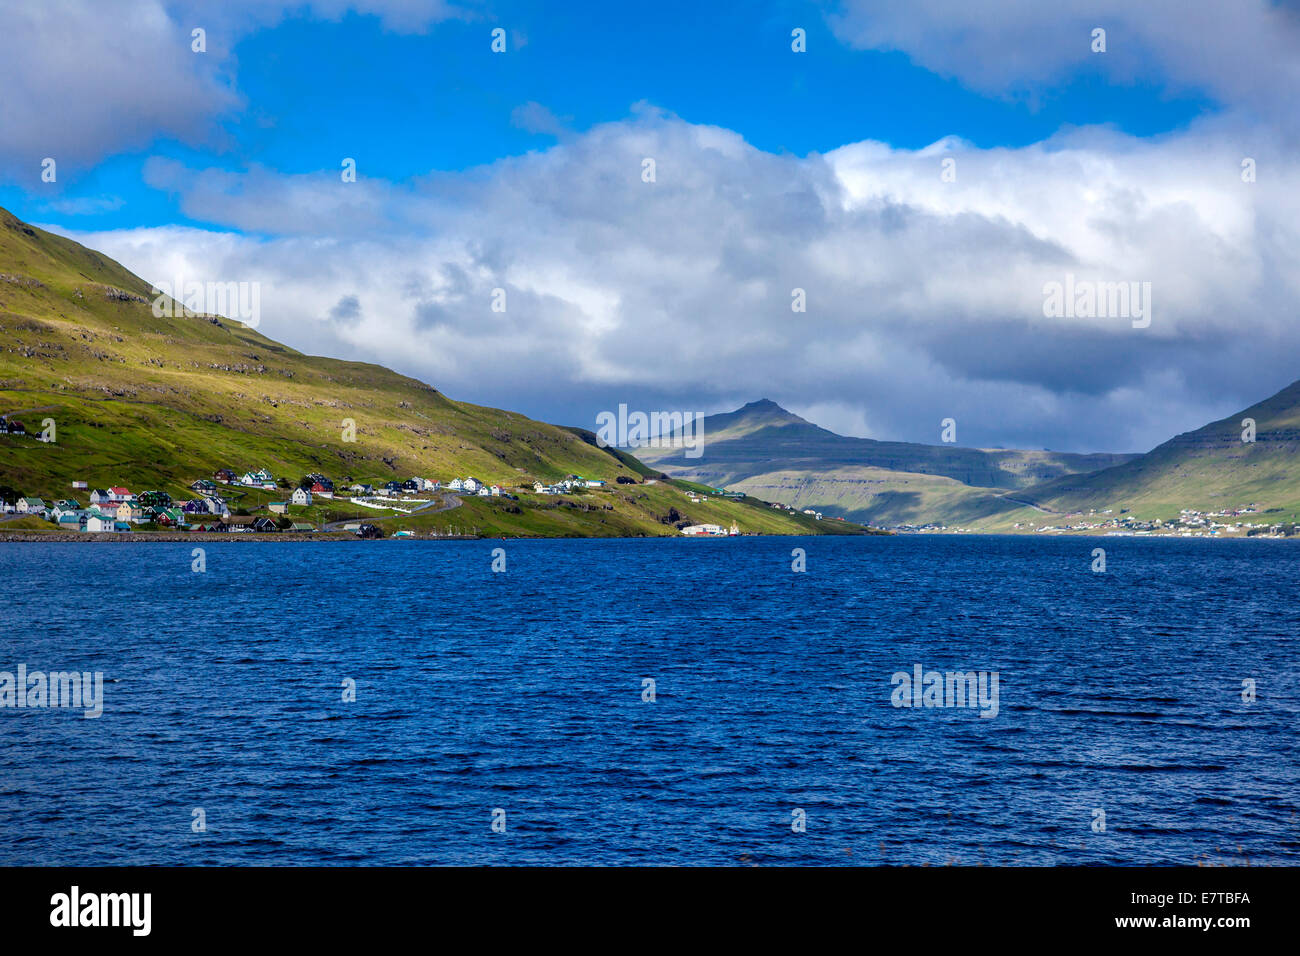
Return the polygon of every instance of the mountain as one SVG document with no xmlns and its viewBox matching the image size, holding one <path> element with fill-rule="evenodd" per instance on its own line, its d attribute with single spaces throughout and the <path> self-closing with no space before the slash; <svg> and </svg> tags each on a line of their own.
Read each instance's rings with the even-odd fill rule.
<svg viewBox="0 0 1300 956">
<path fill-rule="evenodd" d="M 1211 512 L 1258 504 L 1260 511 L 1284 512 L 1288 520 L 1300 514 L 1300 382 L 1293 383 L 1269 398 L 1228 417 L 1172 438 L 1149 452 L 1123 464 L 1085 475 L 1066 476 L 1025 490 L 1017 496 L 1048 511 L 1069 512 L 1125 508 L 1137 517 L 1170 519 L 1183 509 Z M 1244 419 L 1254 420 L 1255 441 L 1243 441 Z"/>
<path fill-rule="evenodd" d="M 1120 464 L 1135 456 L 1118 454 L 1080 454 L 1025 450 L 980 449 L 845 437 L 811 423 L 767 399 L 750 403 L 735 411 L 706 417 L 703 423 L 703 454 L 691 459 L 683 447 L 635 448 L 637 458 L 674 476 L 745 492 L 799 507 L 813 507 L 854 520 L 886 525 L 970 522 L 1020 508 L 1015 491 L 1069 475 L 1092 472 Z"/>
<path fill-rule="evenodd" d="M 36 229 L 0 209 L 0 411 L 38 434 L 47 418 L 55 423 L 54 443 L 0 434 L 0 483 L 28 495 L 62 499 L 73 481 L 183 494 L 189 483 L 226 466 L 239 472 L 261 467 L 295 482 L 308 472 L 372 484 L 419 475 L 445 480 L 470 475 L 520 494 L 520 499 L 466 499 L 461 507 L 411 520 L 414 527 L 476 529 L 485 534 L 602 535 L 674 534 L 682 520 L 739 525 L 744 532 L 801 533 L 847 530 L 754 504 L 717 500 L 689 505 L 682 488 L 644 477 L 650 470 L 634 459 L 600 448 L 580 434 L 510 412 L 453 401 L 425 383 L 376 365 L 307 355 L 272 340 L 239 322 L 217 316 L 154 316 L 152 287 L 113 261 L 70 240 Z M 560 497 L 532 495 L 532 481 L 552 482 L 572 474 L 605 480 L 610 486 L 601 492 Z M 240 502 L 253 510 L 266 504 L 261 493 L 248 492 Z M 324 508 L 312 517 L 326 520 L 343 515 Z"/>
</svg>

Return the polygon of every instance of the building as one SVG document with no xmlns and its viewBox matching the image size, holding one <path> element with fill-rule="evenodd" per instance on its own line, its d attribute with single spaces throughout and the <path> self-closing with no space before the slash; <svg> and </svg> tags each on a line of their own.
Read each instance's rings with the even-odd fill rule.
<svg viewBox="0 0 1300 956">
<path fill-rule="evenodd" d="M 267 505 L 268 510 L 276 514 L 286 514 L 289 506 L 289 502 L 272 502 Z"/>
<path fill-rule="evenodd" d="M 231 470 L 227 468 L 222 468 L 214 472 L 214 480 L 219 483 L 228 484 L 236 479 L 235 473 Z"/>
<path fill-rule="evenodd" d="M 719 536 L 726 535 L 728 532 L 719 525 L 713 524 L 701 524 L 697 525 L 692 525 L 681 529 L 682 535 L 695 536 Z"/>
<path fill-rule="evenodd" d="M 122 522 L 137 523 L 144 521 L 144 510 L 136 500 L 128 500 L 120 503 L 117 508 L 116 515 L 117 520 Z"/>
<path fill-rule="evenodd" d="M 115 517 L 97 514 L 90 514 L 85 521 L 84 531 L 91 533 L 113 532 L 117 530 Z"/>
<path fill-rule="evenodd" d="M 310 506 L 312 502 L 312 492 L 300 487 L 293 492 L 291 498 L 292 504 L 298 506 Z"/>
</svg>

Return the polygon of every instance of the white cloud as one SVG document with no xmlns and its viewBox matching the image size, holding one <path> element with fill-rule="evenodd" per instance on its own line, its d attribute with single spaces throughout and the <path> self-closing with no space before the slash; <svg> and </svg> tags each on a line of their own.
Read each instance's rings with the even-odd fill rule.
<svg viewBox="0 0 1300 956">
<path fill-rule="evenodd" d="M 844 0 L 829 18 L 833 31 L 848 44 L 862 49 L 902 51 L 920 66 L 945 76 L 955 77 L 982 92 L 1028 96 L 1040 94 L 1046 85 L 1095 72 L 1117 82 L 1156 81 L 1170 89 L 1205 93 L 1229 107 L 1294 124 L 1294 92 L 1300 85 L 1300 13 L 1295 4 L 1264 0 L 1052 0 L 988 0 L 976 4 L 962 0 Z M 1092 52 L 1092 30 L 1106 30 L 1106 53 Z"/>
<path fill-rule="evenodd" d="M 311 0 L 307 2 L 256 0 L 112 0 L 0 0 L 0 63 L 3 67 L 4 87 L 0 94 L 0 179 L 23 184 L 40 183 L 41 160 L 51 156 L 59 165 L 60 177 L 121 151 L 145 148 L 162 136 L 189 143 L 213 145 L 221 135 L 213 120 L 243 104 L 235 83 L 232 47 L 242 36 L 296 14 L 335 19 L 350 11 L 378 17 L 385 28 L 400 32 L 420 32 L 442 20 L 467 14 L 443 0 Z M 193 52 L 191 30 L 205 29 L 206 53 Z"/>
<path fill-rule="evenodd" d="M 262 331 L 301 349 L 381 362 L 421 377 L 452 395 L 579 423 L 625 399 L 637 407 L 716 408 L 766 395 L 799 408 L 827 410 L 843 428 L 881 438 L 933 439 L 941 417 L 958 417 L 963 443 L 1136 450 L 1230 412 L 1291 381 L 1300 332 L 1289 319 L 1300 282 L 1290 265 L 1300 252 L 1300 169 L 1286 151 L 1254 134 L 1260 182 L 1241 182 L 1238 127 L 1220 120 L 1154 142 L 1088 129 L 1025 148 L 981 150 L 953 140 L 916 152 L 865 142 L 807 158 L 763 153 L 732 132 L 645 110 L 627 122 L 600 126 L 549 150 L 411 184 L 342 184 L 336 175 L 282 177 L 260 168 L 242 176 L 169 166 L 154 171 L 180 193 L 185 210 L 229 227 L 270 233 L 265 239 L 194 229 L 138 230 L 81 237 L 147 278 L 170 278 L 180 265 L 198 279 L 262 280 Z M 1122 319 L 1045 319 L 1042 285 L 1068 272 L 1085 279 L 1151 281 L 1155 320 L 1143 331 Z M 791 289 L 806 290 L 808 312 L 791 312 Z M 944 157 L 957 159 L 955 183 L 939 179 Z M 640 179 L 645 156 L 657 159 L 657 182 Z M 507 312 L 490 310 L 494 288 L 506 289 Z"/>
</svg>

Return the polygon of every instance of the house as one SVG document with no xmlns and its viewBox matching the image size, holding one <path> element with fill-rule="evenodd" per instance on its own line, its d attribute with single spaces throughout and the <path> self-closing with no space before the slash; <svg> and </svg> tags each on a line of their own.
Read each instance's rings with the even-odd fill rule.
<svg viewBox="0 0 1300 956">
<path fill-rule="evenodd" d="M 215 495 L 204 498 L 209 513 L 220 516 L 227 514 L 229 510 L 226 502 L 222 497 Z"/>
<path fill-rule="evenodd" d="M 408 492 L 417 492 L 423 490 L 423 483 L 422 479 L 416 478 L 410 478 L 403 482 L 401 486 L 401 490 Z"/>
<path fill-rule="evenodd" d="M 476 494 L 482 485 L 483 484 L 471 476 L 464 479 L 462 486 L 465 491 L 471 494 Z"/>
<path fill-rule="evenodd" d="M 270 502 L 267 506 L 272 513 L 279 514 L 286 514 L 289 506 L 289 502 Z"/>
<path fill-rule="evenodd" d="M 312 524 L 304 522 L 293 522 L 289 530 L 298 533 L 304 533 L 313 532 L 317 529 Z"/>
<path fill-rule="evenodd" d="M 250 516 L 232 516 L 225 521 L 229 532 L 248 532 L 253 530 L 253 525 L 257 519 Z"/>
<path fill-rule="evenodd" d="M 106 504 L 112 500 L 110 492 L 105 489 L 96 489 L 90 492 L 89 500 L 91 504 Z"/>
<path fill-rule="evenodd" d="M 144 510 L 136 500 L 128 500 L 119 503 L 116 513 L 117 521 L 124 522 L 139 523 L 144 521 Z"/>
<path fill-rule="evenodd" d="M 158 524 L 165 527 L 183 527 L 186 523 L 183 512 L 180 509 L 172 507 L 156 508 L 153 514 L 153 520 Z"/>
<path fill-rule="evenodd" d="M 489 487 L 480 485 L 476 496 L 487 497 L 491 494 Z"/>
<path fill-rule="evenodd" d="M 267 485 L 275 486 L 275 478 L 270 472 L 264 469 L 257 469 L 245 473 L 239 480 L 241 484 L 258 487 L 263 487 Z"/>
<path fill-rule="evenodd" d="M 315 481 L 309 490 L 312 495 L 328 498 L 333 498 L 334 494 L 332 485 L 328 485 L 321 481 Z"/>
<path fill-rule="evenodd" d="M 350 490 L 356 493 L 364 495 L 369 495 L 374 493 L 374 489 L 372 485 L 368 484 L 358 483 L 350 486 Z"/>
<path fill-rule="evenodd" d="M 460 491 L 464 489 L 464 484 L 462 480 L 458 478 L 454 478 L 449 484 L 448 487 L 450 491 Z"/>
<path fill-rule="evenodd" d="M 209 510 L 206 500 L 200 498 L 190 500 L 182 503 L 181 508 L 185 514 L 208 514 Z"/>
<path fill-rule="evenodd" d="M 291 500 L 292 504 L 299 506 L 310 506 L 312 502 L 312 493 L 306 489 L 298 488 L 292 493 Z"/>
<path fill-rule="evenodd" d="M 111 502 L 120 502 L 128 500 L 133 497 L 132 493 L 126 487 L 113 487 L 108 490 Z"/>
<path fill-rule="evenodd" d="M 539 481 L 535 481 L 533 484 L 533 489 L 535 493 L 540 494 L 544 493 L 546 490 L 546 486 Z"/>
<path fill-rule="evenodd" d="M 125 532 L 129 532 L 132 530 L 129 523 L 120 520 L 114 522 L 113 530 L 118 533 Z"/>
<path fill-rule="evenodd" d="M 400 494 L 403 489 L 403 487 L 401 483 L 394 481 L 388 481 L 382 488 L 383 493 L 392 494 Z"/>
<path fill-rule="evenodd" d="M 214 480 L 219 483 L 228 484 L 237 479 L 235 474 L 231 469 L 223 468 L 214 472 Z"/>
<path fill-rule="evenodd" d="M 80 532 L 88 519 L 84 512 L 75 511 L 62 514 L 56 520 L 60 530 L 67 530 Z"/>
<path fill-rule="evenodd" d="M 278 532 L 280 530 L 277 524 L 273 519 L 266 517 L 259 517 L 254 519 L 251 526 L 253 531 L 264 533 Z"/>
<path fill-rule="evenodd" d="M 85 532 L 92 533 L 113 532 L 117 530 L 116 525 L 117 523 L 113 517 L 96 514 L 91 514 L 86 519 L 84 529 Z"/>
<path fill-rule="evenodd" d="M 218 532 L 223 533 L 229 531 L 229 525 L 224 521 L 218 518 L 218 520 L 207 523 L 205 527 L 208 532 Z"/>
<path fill-rule="evenodd" d="M 489 486 L 489 492 L 491 496 L 501 496 L 502 490 L 499 485 L 494 485 Z"/>
<path fill-rule="evenodd" d="M 440 488 L 440 482 L 435 480 L 424 478 L 425 479 L 420 479 L 422 483 L 422 490 L 427 491 L 438 491 Z"/>
<path fill-rule="evenodd" d="M 22 435 L 26 434 L 25 426 L 19 421 L 6 418 L 3 422 L 5 432 L 9 434 Z"/>
<path fill-rule="evenodd" d="M 189 486 L 192 490 L 205 494 L 209 493 L 215 490 L 215 483 L 206 479 L 198 479 Z"/>
<path fill-rule="evenodd" d="M 594 479 L 586 479 L 585 482 L 586 487 L 591 488 L 601 488 L 605 487 L 606 483 L 604 480 Z"/>
<path fill-rule="evenodd" d="M 77 501 L 68 499 L 56 502 L 48 509 L 48 515 L 50 520 L 61 522 L 64 516 L 71 514 L 82 515 L 84 511 Z"/>
<path fill-rule="evenodd" d="M 75 490 L 83 490 L 88 488 L 88 483 L 85 481 L 73 481 L 70 486 Z"/>
</svg>

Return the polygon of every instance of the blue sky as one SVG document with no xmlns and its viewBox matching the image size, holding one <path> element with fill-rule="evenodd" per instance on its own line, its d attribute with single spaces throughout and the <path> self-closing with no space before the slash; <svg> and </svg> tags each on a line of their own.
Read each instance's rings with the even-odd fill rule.
<svg viewBox="0 0 1300 956">
<path fill-rule="evenodd" d="M 1035 96 L 988 96 L 913 64 L 904 53 L 851 49 L 835 37 L 824 18 L 825 6 L 813 3 L 717 4 L 670 2 L 647 8 L 603 3 L 597 12 L 578 5 L 499 4 L 481 19 L 442 21 L 417 34 L 394 33 L 378 16 L 349 12 L 334 22 L 299 13 L 270 28 L 236 38 L 227 62 L 235 65 L 240 107 L 217 114 L 204 143 L 183 143 L 161 131 L 146 147 L 66 167 L 55 190 L 39 182 L 39 166 L 9 169 L 0 204 L 40 217 L 43 197 L 83 201 L 87 214 L 67 220 L 79 228 L 117 228 L 175 223 L 203 224 L 184 215 L 173 196 L 146 183 L 142 168 L 150 155 L 237 172 L 256 162 L 287 174 L 336 169 L 342 157 L 354 157 L 366 175 L 400 182 L 438 170 L 462 170 L 551 146 L 557 136 L 522 127 L 517 109 L 538 103 L 572 133 L 627 117 L 633 104 L 646 101 L 689 121 L 732 129 L 763 151 L 804 155 L 871 138 L 904 148 L 920 148 L 952 134 L 981 147 L 1021 146 L 1045 139 L 1064 127 L 1106 124 L 1140 137 L 1174 131 L 1215 106 L 1202 95 L 1169 92 L 1154 82 L 1108 83 L 1098 70 L 1086 70 Z M 508 56 L 490 52 L 490 29 L 508 29 Z M 791 55 L 791 30 L 804 28 L 810 54 Z"/>
<path fill-rule="evenodd" d="M 939 420 L 960 411 L 962 444 L 1138 451 L 1245 406 L 1292 382 L 1300 335 L 1285 318 L 1298 293 L 1300 183 L 1293 98 L 1300 85 L 1300 27 L 1293 7 L 1268 0 L 1027 3 L 1023 0 L 632 5 L 365 0 L 124 0 L 12 6 L 0 42 L 0 206 L 106 252 L 152 282 L 186 277 L 262 284 L 263 332 L 300 349 L 389 365 L 463 399 L 580 425 L 617 406 L 722 411 L 765 396 L 845 434 L 934 442 Z M 1044 320 L 1043 288 L 1071 273 L 1087 281 L 1152 283 L 1156 320 L 1144 330 L 1104 316 Z M 190 51 L 192 27 L 207 29 L 207 53 Z M 42 158 L 58 160 L 57 182 L 40 181 Z M 342 158 L 357 160 L 358 182 L 340 181 Z M 497 288 L 510 294 L 506 314 L 487 307 Z M 807 53 L 791 51 L 792 29 L 806 30 Z M 507 31 L 507 52 L 490 51 L 495 27 Z M 808 311 L 791 312 L 793 289 L 806 291 Z M 656 182 L 641 179 L 645 157 L 659 163 Z M 1248 157 L 1262 172 L 1247 184 L 1239 167 Z M 1092 50 L 1095 28 L 1106 29 L 1106 51 Z"/>
</svg>

